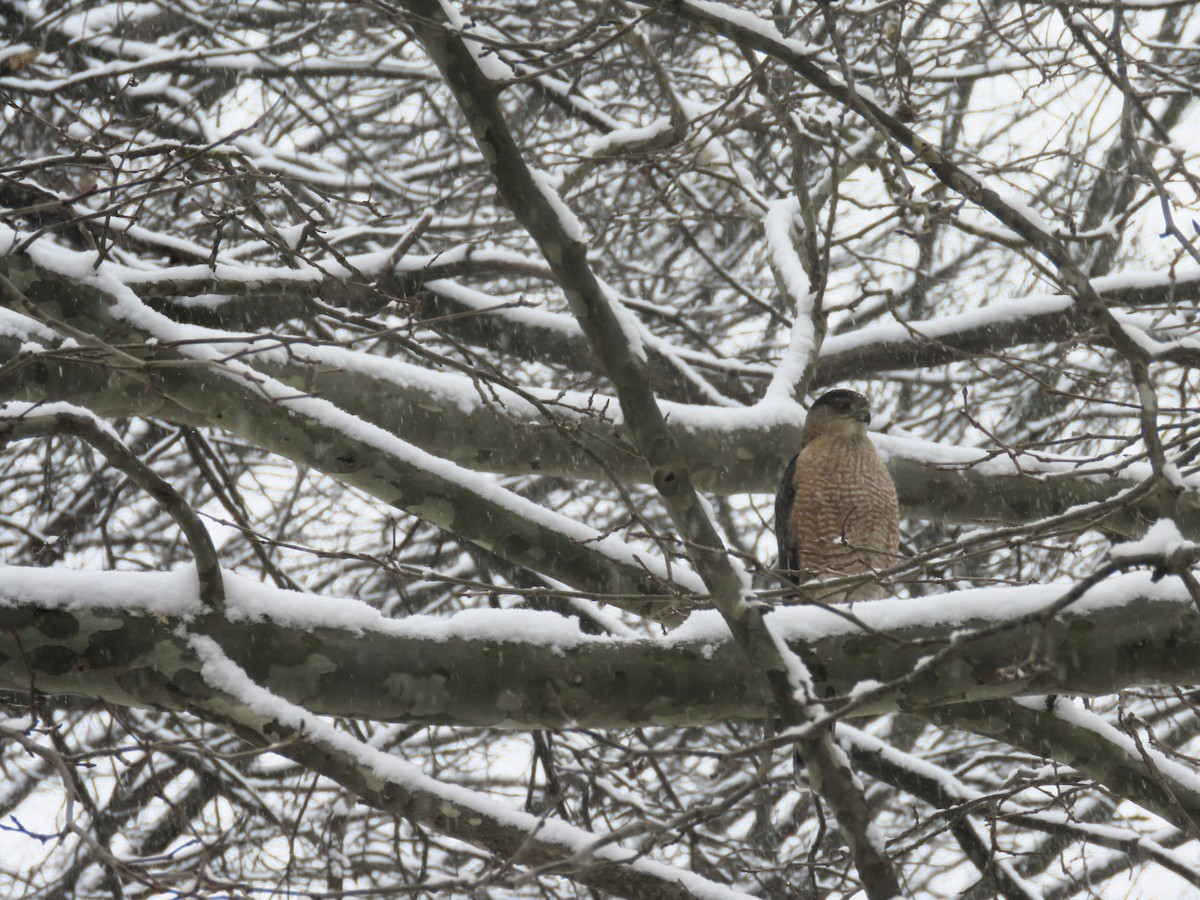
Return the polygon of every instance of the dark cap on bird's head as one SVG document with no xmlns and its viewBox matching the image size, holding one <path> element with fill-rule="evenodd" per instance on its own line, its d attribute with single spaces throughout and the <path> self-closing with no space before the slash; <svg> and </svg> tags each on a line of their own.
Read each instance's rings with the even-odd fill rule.
<svg viewBox="0 0 1200 900">
<path fill-rule="evenodd" d="M 808 412 L 802 439 L 802 447 L 821 436 L 865 438 L 871 417 L 869 401 L 862 395 L 849 389 L 835 389 L 824 394 L 813 403 Z"/>
<path fill-rule="evenodd" d="M 825 393 L 812 404 L 811 411 L 815 411 L 819 409 L 826 410 L 833 415 L 850 417 L 868 424 L 870 420 L 870 404 L 866 397 L 854 391 L 847 389 L 835 389 Z"/>
</svg>

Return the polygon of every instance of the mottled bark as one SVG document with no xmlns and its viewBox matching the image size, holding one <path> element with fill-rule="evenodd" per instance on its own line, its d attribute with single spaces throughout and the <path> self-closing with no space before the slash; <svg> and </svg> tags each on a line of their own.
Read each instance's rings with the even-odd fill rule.
<svg viewBox="0 0 1200 900">
<path fill-rule="evenodd" d="M 592 728 L 711 724 L 732 718 L 759 718 L 775 714 L 749 665 L 727 634 L 668 644 L 645 640 L 602 640 L 567 646 L 456 637 L 409 637 L 374 630 L 248 620 L 239 614 L 234 620 L 214 619 L 204 626 L 234 660 L 271 691 L 318 714 L 391 721 L 525 728 L 566 727 Z M 1190 600 L 1148 597 L 1133 589 L 1123 604 L 1082 612 L 1070 609 L 1043 625 L 1033 623 L 976 640 L 920 676 L 854 710 L 857 716 L 1039 694 L 1102 695 L 1135 685 L 1200 682 L 1200 618 Z M 90 608 L 47 573 L 36 597 L 16 595 L 0 581 L 0 680 L 7 689 L 79 694 L 120 704 L 186 706 L 188 692 L 203 689 L 184 678 L 174 618 L 156 615 L 133 603 L 128 609 Z M 942 622 L 932 616 L 926 625 L 869 632 L 816 610 L 783 612 L 783 630 L 831 632 L 812 641 L 791 640 L 790 647 L 804 654 L 827 697 L 846 696 L 864 679 L 886 684 L 907 675 L 954 634 L 995 622 L 960 616 L 949 600 Z M 147 596 L 169 590 L 147 580 Z M 885 601 L 902 615 L 907 601 Z M 236 595 L 229 602 L 234 615 L 240 609 Z M 175 590 L 189 590 L 184 581 L 175 581 Z"/>
</svg>

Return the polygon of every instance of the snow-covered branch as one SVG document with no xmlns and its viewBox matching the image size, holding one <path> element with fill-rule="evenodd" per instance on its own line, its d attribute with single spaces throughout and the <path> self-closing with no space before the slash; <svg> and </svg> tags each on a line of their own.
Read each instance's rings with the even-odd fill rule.
<svg viewBox="0 0 1200 900">
<path fill-rule="evenodd" d="M 546 264 L 512 253 L 462 248 L 432 257 L 405 258 L 394 270 L 376 270 L 377 256 L 351 261 L 360 264 L 370 283 L 314 269 L 301 278 L 293 271 L 262 267 L 174 267 L 129 279 L 159 309 L 181 320 L 214 327 L 271 330 L 291 317 L 321 313 L 315 296 L 361 313 L 379 308 L 380 297 L 403 297 L 418 293 L 422 313 L 440 331 L 472 344 L 499 348 L 519 359 L 551 362 L 577 369 L 584 364 L 593 365 L 591 350 L 577 322 L 569 315 L 522 307 L 452 280 L 461 274 L 477 278 L 534 277 L 545 280 L 553 276 Z M 1009 350 L 1027 344 L 1069 341 L 1086 329 L 1086 321 L 1064 295 L 1003 297 L 979 309 L 921 320 L 872 324 L 824 339 L 812 378 L 815 387 L 880 376 L 893 371 L 925 368 Z M 771 376 L 770 367 L 741 363 L 685 349 L 654 344 L 647 348 L 655 389 L 664 400 L 708 402 L 680 371 L 681 361 L 702 373 L 726 395 L 735 398 L 758 392 Z M 1093 279 L 1094 290 L 1117 312 L 1200 300 L 1200 268 L 1182 268 L 1174 272 L 1135 271 Z M 1133 318 L 1156 333 L 1171 326 L 1171 320 Z M 205 296 L 204 303 L 180 303 L 189 296 Z M 1176 361 L 1185 362 L 1184 347 L 1174 347 Z"/>
<path fill-rule="evenodd" d="M 236 350 L 231 358 L 223 348 L 208 346 L 214 335 L 179 325 L 146 308 L 132 291 L 120 283 L 81 271 L 70 277 L 50 267 L 58 257 L 35 248 L 30 252 L 42 262 L 24 254 L 6 257 L 5 303 L 30 317 L 86 342 L 88 352 L 105 360 L 109 368 L 128 371 L 132 378 L 195 416 L 296 461 L 303 462 L 499 554 L 580 589 L 627 599 L 673 591 L 700 592 L 700 582 L 678 567 L 670 572 L 657 557 L 643 555 L 624 543 L 511 493 L 487 478 L 432 455 L 322 399 L 295 390 L 242 363 Z M 662 603 L 640 608 L 648 616 L 663 611 Z M 112 343 L 124 344 L 135 350 L 112 350 Z"/>
<path fill-rule="evenodd" d="M 254 369 L 300 392 L 317 394 L 343 410 L 430 453 L 470 469 L 501 474 L 533 474 L 600 481 L 613 476 L 628 484 L 647 483 L 647 470 L 629 444 L 610 397 L 528 390 L 549 405 L 540 410 L 515 393 L 498 386 L 491 401 L 485 400 L 469 378 L 271 336 L 248 343 L 247 336 L 231 332 L 219 345 L 225 350 L 251 349 Z M 1149 472 L 1137 462 L 1116 470 L 1065 455 L 1012 457 L 912 439 L 878 435 L 874 438 L 889 463 L 905 515 L 941 522 L 1030 522 L 1112 499 L 1136 486 Z M 763 416 L 762 412 L 662 404 L 669 415 L 668 426 L 704 491 L 722 495 L 773 491 L 804 427 L 801 414 Z M 40 353 L 35 367 L 16 369 L 4 385 L 6 396 L 32 401 L 75 401 L 107 416 L 154 415 L 173 422 L 237 429 L 240 423 L 178 402 L 162 392 L 147 392 L 141 377 L 91 363 L 77 352 Z M 1105 510 L 1106 528 L 1134 534 L 1157 512 L 1148 500 L 1134 500 L 1126 508 Z M 1191 475 L 1177 505 L 1177 519 L 1188 535 L 1200 536 L 1200 494 Z M 34 346 L 36 334 L 0 338 L 0 348 L 13 358 L 22 346 Z M 363 486 L 374 474 L 385 479 L 387 468 L 368 456 L 355 476 Z M 302 459 L 322 471 L 337 469 L 328 454 L 313 446 Z M 217 382 L 212 390 L 242 396 L 235 383 Z"/>
<path fill-rule="evenodd" d="M 715 611 L 695 612 L 684 624 L 659 638 L 606 637 L 583 632 L 575 619 L 533 610 L 474 610 L 451 617 L 424 616 L 390 619 L 358 601 L 283 591 L 226 572 L 227 617 L 206 627 L 231 657 L 267 688 L 317 714 L 381 720 L 536 728 L 698 725 L 773 714 L 752 670 Z M 1154 582 L 1149 572 L 1114 576 L 1056 617 L 1007 629 L 995 627 L 1050 606 L 1067 588 L 1061 585 L 979 589 L 920 599 L 877 601 L 837 612 L 805 607 L 780 608 L 768 616 L 775 632 L 814 662 L 829 705 L 904 678 L 954 636 L 985 628 L 996 632 L 977 640 L 963 640 L 959 652 L 854 710 L 855 717 L 899 709 L 933 710 L 968 698 L 974 702 L 1045 693 L 1096 695 L 1140 685 L 1193 682 L 1200 679 L 1200 623 L 1187 589 L 1173 576 Z M 130 705 L 179 704 L 164 687 L 175 678 L 173 625 L 202 614 L 192 571 L 165 574 L 105 573 L 8 567 L 0 569 L 0 646 L 5 657 L 0 673 L 9 690 L 27 690 L 30 680 L 49 693 L 75 693 Z M 969 706 L 944 715 L 968 727 Z"/>
<path fill-rule="evenodd" d="M 682 868 L 666 865 L 646 856 L 642 850 L 621 846 L 618 835 L 593 834 L 563 821 L 515 810 L 484 794 L 436 780 L 415 765 L 357 739 L 257 683 L 209 637 L 183 635 L 206 691 L 191 707 L 196 715 L 222 725 L 252 744 L 268 747 L 345 787 L 361 801 L 487 851 L 517 865 L 563 872 L 571 879 L 614 896 L 638 900 L 649 897 L 665 900 L 750 900 L 749 896 Z"/>
<path fill-rule="evenodd" d="M 936 807 L 949 810 L 953 819 L 970 822 L 972 809 L 1000 805 L 1006 820 L 1069 841 L 1079 841 L 1120 851 L 1133 857 L 1154 861 L 1195 885 L 1200 887 L 1200 869 L 1185 856 L 1168 849 L 1164 844 L 1184 832 L 1148 837 L 1135 831 L 1074 821 L 1060 812 L 1031 809 L 1019 802 L 1003 797 L 1003 790 L 992 796 L 967 784 L 948 770 L 893 747 L 881 740 L 852 727 L 839 728 L 839 738 L 848 748 L 852 759 L 863 771 Z M 997 703 L 994 708 L 1001 716 L 1014 709 L 1014 705 Z M 1125 795 L 1137 803 L 1144 797 L 1140 792 Z M 980 869 L 986 879 L 988 867 L 985 863 Z M 1188 776 L 1185 781 L 1192 782 L 1195 776 Z"/>
</svg>

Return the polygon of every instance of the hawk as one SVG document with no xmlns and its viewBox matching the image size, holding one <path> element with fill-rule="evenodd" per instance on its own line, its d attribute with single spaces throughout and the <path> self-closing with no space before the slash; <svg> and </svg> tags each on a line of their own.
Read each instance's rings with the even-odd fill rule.
<svg viewBox="0 0 1200 900">
<path fill-rule="evenodd" d="M 836 577 L 885 569 L 897 561 L 899 541 L 899 511 L 894 482 L 867 434 L 870 411 L 868 399 L 852 390 L 838 389 L 827 392 L 814 402 L 808 414 L 800 452 L 789 462 L 776 501 L 776 533 L 779 549 L 778 567 L 793 584 L 815 576 Z M 869 583 L 822 597 L 825 601 L 877 599 L 885 594 L 878 583 Z"/>
</svg>

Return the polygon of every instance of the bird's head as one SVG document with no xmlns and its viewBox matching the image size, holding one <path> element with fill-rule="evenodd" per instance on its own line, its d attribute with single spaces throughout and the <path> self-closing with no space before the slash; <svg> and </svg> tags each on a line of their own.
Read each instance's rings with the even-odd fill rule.
<svg viewBox="0 0 1200 900">
<path fill-rule="evenodd" d="M 809 411 L 804 430 L 804 445 L 823 435 L 850 436 L 861 436 L 867 434 L 867 427 L 871 417 L 869 401 L 862 394 L 846 389 L 835 389 L 824 394 L 815 401 Z"/>
</svg>

